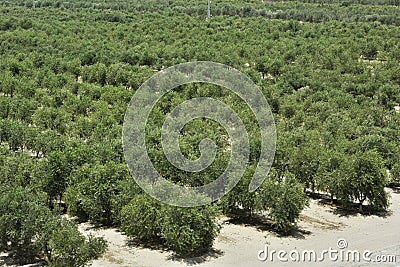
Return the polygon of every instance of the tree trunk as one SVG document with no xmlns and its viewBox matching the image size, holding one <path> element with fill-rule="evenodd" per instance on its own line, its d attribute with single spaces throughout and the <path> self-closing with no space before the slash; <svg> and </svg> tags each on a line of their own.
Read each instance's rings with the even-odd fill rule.
<svg viewBox="0 0 400 267">
<path fill-rule="evenodd" d="M 359 212 L 362 213 L 363 212 L 363 208 L 361 207 L 363 207 L 363 203 L 366 199 L 366 197 L 364 196 L 360 198 L 359 199 Z"/>
</svg>

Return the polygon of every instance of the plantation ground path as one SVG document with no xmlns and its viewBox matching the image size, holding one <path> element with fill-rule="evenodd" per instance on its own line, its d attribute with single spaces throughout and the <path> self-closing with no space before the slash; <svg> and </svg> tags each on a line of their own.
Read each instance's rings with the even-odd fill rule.
<svg viewBox="0 0 400 267">
<path fill-rule="evenodd" d="M 338 249 L 337 244 L 338 239 L 344 238 L 348 245 L 347 250 L 373 251 L 372 258 L 379 254 L 384 255 L 397 255 L 397 263 L 346 263 L 342 262 L 338 263 L 331 262 L 328 257 L 323 263 L 296 263 L 295 266 L 341 266 L 400 266 L 400 193 L 389 189 L 391 197 L 391 206 L 388 214 L 365 216 L 359 214 L 349 215 L 343 215 L 332 206 L 322 204 L 317 200 L 311 200 L 310 206 L 303 211 L 299 223 L 299 230 L 290 237 L 280 237 L 270 231 L 259 229 L 254 226 L 246 226 L 239 224 L 234 224 L 225 219 L 222 230 L 213 247 L 214 251 L 203 257 L 184 259 L 176 258 L 171 252 L 165 251 L 161 248 L 156 249 L 144 248 L 128 244 L 125 236 L 114 229 L 94 229 L 85 223 L 80 225 L 81 230 L 87 233 L 91 232 L 97 236 L 104 236 L 109 242 L 109 250 L 102 258 L 93 262 L 92 267 L 132 266 L 139 267 L 155 267 L 164 266 L 168 267 L 191 266 L 213 267 L 236 266 L 288 266 L 288 263 L 279 262 L 276 258 L 274 262 L 267 261 L 263 262 L 258 260 L 257 251 L 264 249 L 266 243 L 269 249 L 278 251 L 282 249 L 288 252 L 294 249 L 300 251 L 314 249 L 318 254 L 325 249 Z"/>
</svg>

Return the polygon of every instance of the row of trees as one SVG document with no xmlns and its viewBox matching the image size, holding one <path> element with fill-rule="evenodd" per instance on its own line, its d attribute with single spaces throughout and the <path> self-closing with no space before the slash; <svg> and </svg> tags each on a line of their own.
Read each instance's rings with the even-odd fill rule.
<svg viewBox="0 0 400 267">
<path fill-rule="evenodd" d="M 228 0 L 213 3 L 212 12 L 214 16 L 225 16 L 258 17 L 258 16 L 277 19 L 292 19 L 311 22 L 323 22 L 335 20 L 339 20 L 357 22 L 359 21 L 368 22 L 378 21 L 385 24 L 394 25 L 399 25 L 398 11 L 390 6 L 399 6 L 399 0 L 386 0 L 374 1 L 370 0 L 352 1 L 337 0 L 333 1 L 318 0 L 294 1 L 292 5 L 287 5 L 282 1 L 276 1 L 262 2 L 253 0 L 237 2 Z M 123 22 L 130 18 L 122 12 L 117 11 L 123 10 L 133 12 L 164 12 L 185 13 L 192 16 L 207 16 L 207 3 L 200 1 L 195 2 L 175 1 L 148 1 L 144 3 L 140 1 L 129 1 L 107 2 L 100 3 L 77 0 L 78 1 L 42 1 L 35 3 L 25 0 L 14 3 L 15 4 L 31 8 L 45 8 L 50 7 L 64 9 L 74 9 L 85 8 L 93 10 L 106 10 L 106 13 L 99 14 L 95 19 L 114 23 Z M 113 13 L 108 11 L 113 9 Z"/>
<path fill-rule="evenodd" d="M 378 1 L 372 0 L 359 0 L 353 1 L 335 0 L 331 1 L 323 0 L 301 0 L 300 2 L 310 3 L 325 4 L 329 4 L 336 3 L 341 4 L 347 6 L 354 4 L 371 5 L 392 5 L 399 6 L 400 4 L 400 2 L 397 0 L 376 0 Z M 292 1 L 299 1 L 297 0 L 289 0 Z"/>
</svg>

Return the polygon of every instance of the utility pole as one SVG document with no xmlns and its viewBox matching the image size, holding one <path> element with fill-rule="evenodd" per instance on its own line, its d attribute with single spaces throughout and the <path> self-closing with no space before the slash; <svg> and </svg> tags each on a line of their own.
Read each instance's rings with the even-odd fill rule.
<svg viewBox="0 0 400 267">
<path fill-rule="evenodd" d="M 208 0 L 208 19 L 210 19 L 212 15 L 211 12 L 211 0 Z"/>
</svg>

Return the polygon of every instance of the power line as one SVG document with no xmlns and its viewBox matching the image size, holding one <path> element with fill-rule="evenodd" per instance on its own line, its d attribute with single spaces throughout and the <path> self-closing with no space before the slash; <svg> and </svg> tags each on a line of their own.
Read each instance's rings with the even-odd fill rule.
<svg viewBox="0 0 400 267">
<path fill-rule="evenodd" d="M 208 0 L 208 19 L 210 19 L 212 15 L 211 12 L 211 0 Z"/>
</svg>

